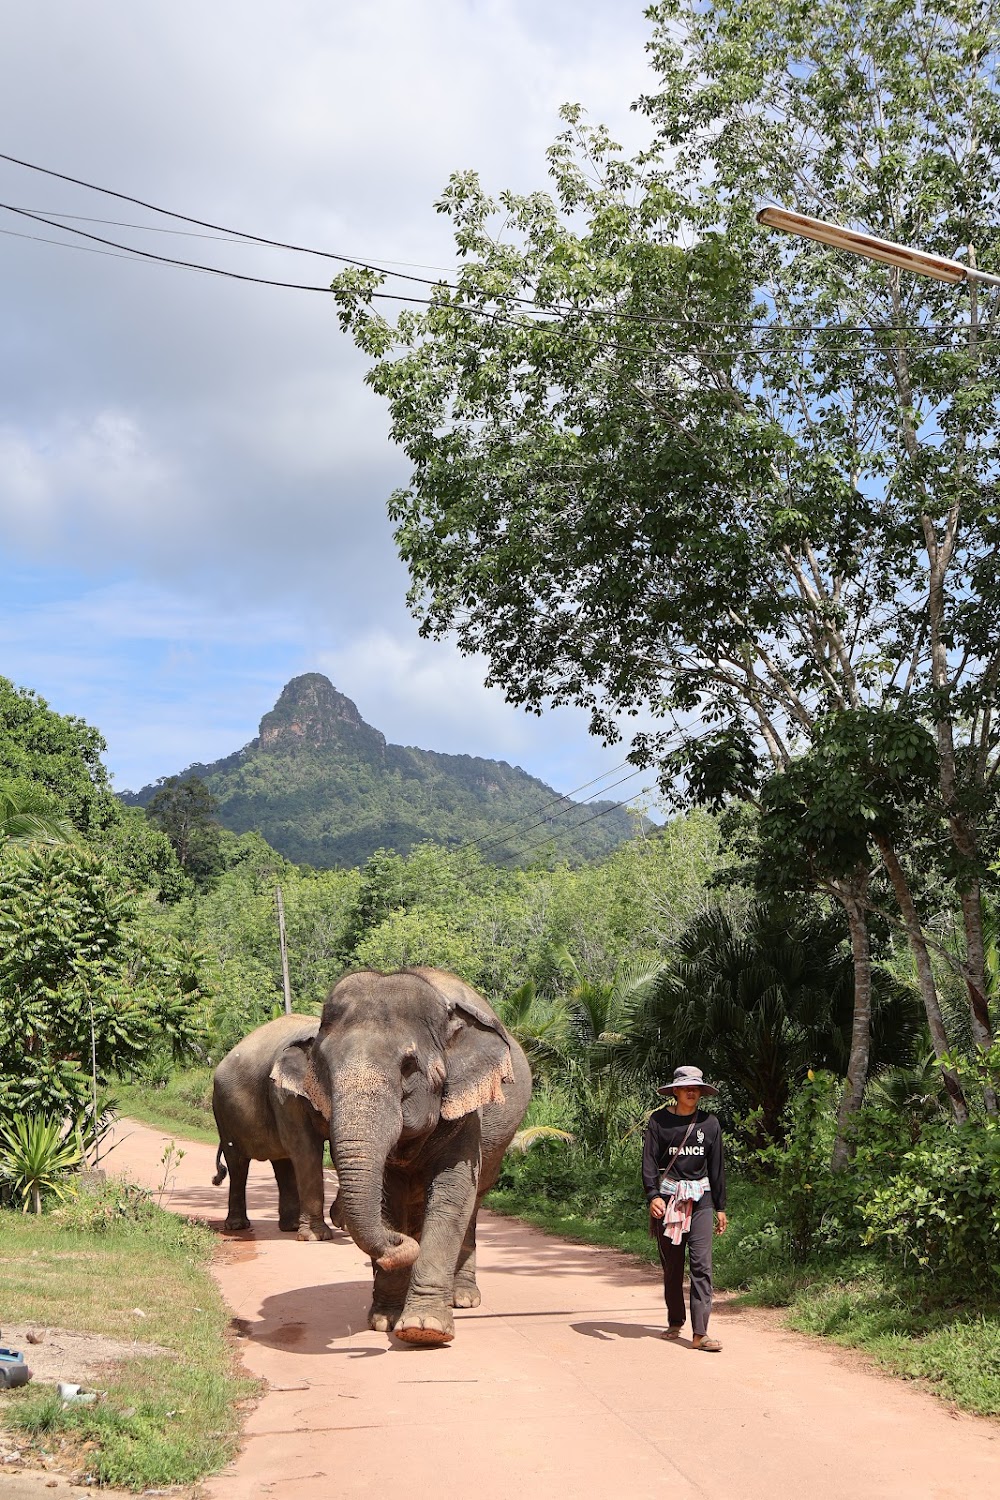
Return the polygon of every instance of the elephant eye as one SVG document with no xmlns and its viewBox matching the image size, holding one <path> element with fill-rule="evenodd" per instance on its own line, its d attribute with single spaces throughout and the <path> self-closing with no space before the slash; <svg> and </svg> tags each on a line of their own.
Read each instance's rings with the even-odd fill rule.
<svg viewBox="0 0 1000 1500">
<path fill-rule="evenodd" d="M 412 1053 L 407 1053 L 402 1060 L 401 1068 L 402 1076 L 406 1078 L 410 1077 L 419 1070 L 419 1065 L 417 1057 Z"/>
</svg>

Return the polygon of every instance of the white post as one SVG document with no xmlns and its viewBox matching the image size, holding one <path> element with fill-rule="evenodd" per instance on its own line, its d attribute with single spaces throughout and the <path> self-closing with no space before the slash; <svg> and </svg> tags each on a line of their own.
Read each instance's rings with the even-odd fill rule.
<svg viewBox="0 0 1000 1500">
<path fill-rule="evenodd" d="M 92 997 L 88 991 L 90 1022 L 92 1062 L 92 1121 L 94 1160 L 95 1171 L 99 1165 L 98 1110 L 98 1095 L 96 1053 L 96 1034 L 93 1003 Z"/>
<path fill-rule="evenodd" d="M 285 1014 L 291 1014 L 292 1008 L 286 938 L 284 910 L 281 886 L 276 886 L 276 896 L 283 983 Z"/>
</svg>

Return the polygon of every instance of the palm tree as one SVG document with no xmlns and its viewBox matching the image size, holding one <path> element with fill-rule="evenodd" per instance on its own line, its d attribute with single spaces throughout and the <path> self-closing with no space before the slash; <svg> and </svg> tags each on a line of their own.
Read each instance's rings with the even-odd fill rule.
<svg viewBox="0 0 1000 1500">
<path fill-rule="evenodd" d="M 618 1059 L 630 1041 L 649 986 L 662 968 L 662 962 L 624 964 L 610 983 L 584 979 L 574 959 L 562 948 L 552 953 L 553 967 L 572 982 L 567 995 L 548 999 L 539 996 L 531 980 L 509 995 L 498 1008 L 502 1021 L 526 1050 L 535 1072 L 566 1095 L 575 1132 L 581 1144 L 604 1157 L 617 1151 L 642 1117 L 641 1085 Z"/>
<path fill-rule="evenodd" d="M 565 1060 L 568 1024 L 566 1009 L 561 999 L 548 999 L 539 995 L 534 981 L 528 980 L 498 1003 L 497 1012 L 504 1025 L 525 1051 L 535 1073 L 549 1079 L 561 1072 Z"/>
<path fill-rule="evenodd" d="M 37 814 L 26 810 L 23 799 L 18 798 L 7 786 L 0 784 L 0 850 L 7 843 L 20 844 L 41 843 L 73 843 L 77 836 L 75 828 L 67 818 L 61 816 Z"/>
<path fill-rule="evenodd" d="M 853 969 L 840 922 L 810 906 L 781 906 L 752 902 L 742 917 L 716 906 L 698 915 L 679 938 L 673 962 L 650 984 L 647 1001 L 622 1055 L 637 1072 L 662 1079 L 679 1062 L 695 1064 L 724 1081 L 730 1102 L 740 1111 L 761 1110 L 761 1139 L 777 1139 L 792 1085 L 811 1067 L 828 1067 L 843 1074 L 848 1063 L 853 1002 Z M 873 995 L 873 1059 L 882 1064 L 909 1060 L 920 1019 L 907 988 L 881 982 Z"/>
<path fill-rule="evenodd" d="M 890 1066 L 871 1079 L 867 1096 L 869 1100 L 890 1110 L 907 1123 L 914 1144 L 920 1136 L 922 1125 L 948 1117 L 947 1099 L 937 1059 L 933 1050 L 929 1049 L 913 1066 Z"/>
</svg>

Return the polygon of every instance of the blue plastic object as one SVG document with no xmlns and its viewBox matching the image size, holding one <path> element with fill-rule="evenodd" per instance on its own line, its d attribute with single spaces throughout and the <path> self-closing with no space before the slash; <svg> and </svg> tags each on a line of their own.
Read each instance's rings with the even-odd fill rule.
<svg viewBox="0 0 1000 1500">
<path fill-rule="evenodd" d="M 10 1389 L 25 1385 L 31 1378 L 31 1372 L 24 1360 L 21 1352 L 4 1347 L 0 1347 L 0 1389 Z"/>
</svg>

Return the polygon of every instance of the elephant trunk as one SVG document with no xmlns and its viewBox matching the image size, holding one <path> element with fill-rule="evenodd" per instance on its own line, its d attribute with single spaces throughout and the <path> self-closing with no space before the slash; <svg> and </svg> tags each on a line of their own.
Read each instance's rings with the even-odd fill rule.
<svg viewBox="0 0 1000 1500">
<path fill-rule="evenodd" d="M 381 1269 L 389 1271 L 411 1267 L 420 1252 L 417 1241 L 392 1229 L 383 1219 L 383 1182 L 388 1154 L 399 1138 L 402 1122 L 400 1102 L 386 1089 L 375 1092 L 358 1086 L 359 1081 L 347 1080 L 335 1089 L 330 1129 L 331 1150 L 339 1180 L 338 1215 L 353 1240 Z"/>
</svg>

